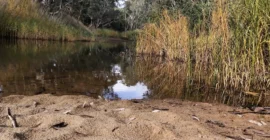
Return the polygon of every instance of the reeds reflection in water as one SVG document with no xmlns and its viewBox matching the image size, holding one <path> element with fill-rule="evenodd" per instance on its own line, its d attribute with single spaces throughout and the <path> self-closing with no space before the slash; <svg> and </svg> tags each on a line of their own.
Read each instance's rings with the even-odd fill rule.
<svg viewBox="0 0 270 140">
<path fill-rule="evenodd" d="M 219 90 L 207 83 L 207 79 L 211 73 L 204 72 L 200 80 L 194 78 L 193 76 L 197 74 L 192 68 L 188 68 L 185 63 L 175 61 L 171 61 L 161 60 L 160 58 L 146 57 L 141 57 L 136 60 L 135 69 L 137 78 L 146 84 L 150 90 L 146 96 L 149 98 L 163 99 L 166 98 L 174 98 L 192 101 L 206 102 L 215 103 L 219 103 L 236 106 L 249 106 L 253 105 L 266 106 L 270 105 L 269 95 L 265 94 L 253 95 L 245 93 L 239 93 L 235 90 L 231 89 L 226 90 Z"/>
<path fill-rule="evenodd" d="M 219 90 L 209 82 L 209 78 L 213 73 L 206 70 L 197 72 L 194 67 L 186 65 L 184 62 L 168 60 L 160 57 L 135 57 L 134 49 L 130 44 L 126 46 L 122 44 L 97 44 L 42 42 L 20 42 L 6 43 L 2 41 L 0 49 L 0 86 L 2 89 L 0 96 L 16 95 L 24 95 L 47 94 L 64 95 L 68 94 L 77 95 L 86 95 L 94 97 L 102 96 L 109 99 L 139 99 L 143 98 L 156 99 L 174 98 L 195 101 L 222 103 L 232 105 L 258 105 L 265 106 L 270 105 L 268 94 L 258 94 L 258 96 L 251 96 L 252 93 L 240 93 L 233 89 Z"/>
</svg>

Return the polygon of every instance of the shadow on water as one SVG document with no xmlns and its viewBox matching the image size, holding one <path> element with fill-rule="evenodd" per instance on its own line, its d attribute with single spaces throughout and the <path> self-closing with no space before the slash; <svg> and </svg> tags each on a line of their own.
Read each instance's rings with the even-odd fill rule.
<svg viewBox="0 0 270 140">
<path fill-rule="evenodd" d="M 32 95 L 43 94 L 66 95 L 86 95 L 97 98 L 100 95 L 109 99 L 132 99 L 153 98 L 157 99 L 174 98 L 194 101 L 211 102 L 215 102 L 233 105 L 245 105 L 256 104 L 264 106 L 269 105 L 268 97 L 254 97 L 246 95 L 220 91 L 216 91 L 214 87 L 206 86 L 208 84 L 192 80 L 188 74 L 190 70 L 180 63 L 174 62 L 170 62 L 157 58 L 157 59 L 142 57 L 136 57 L 134 45 L 131 43 L 70 43 L 48 42 L 22 41 L 6 41 L 0 40 L 0 96 L 17 95 Z"/>
</svg>

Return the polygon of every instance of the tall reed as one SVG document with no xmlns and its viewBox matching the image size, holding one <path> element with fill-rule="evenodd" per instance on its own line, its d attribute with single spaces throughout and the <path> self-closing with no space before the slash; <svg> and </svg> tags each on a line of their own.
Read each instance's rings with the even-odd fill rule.
<svg viewBox="0 0 270 140">
<path fill-rule="evenodd" d="M 251 92 L 256 92 L 262 95 L 270 91 L 270 56 L 270 37 L 269 33 L 270 29 L 270 5 L 268 0 L 241 0 L 237 1 L 223 0 L 216 0 L 212 3 L 215 5 L 211 15 L 211 21 L 202 21 L 202 23 L 210 23 L 209 27 L 200 25 L 195 25 L 199 28 L 199 32 L 188 28 L 189 22 L 187 18 L 178 13 L 178 17 L 171 15 L 166 11 L 160 16 L 164 17 L 157 23 L 146 24 L 143 31 L 139 33 L 137 41 L 137 52 L 141 53 L 158 54 L 163 48 L 167 55 L 167 59 L 171 60 L 180 59 L 187 67 L 188 85 L 193 85 L 191 81 L 195 81 L 221 92 L 247 94 Z"/>
<path fill-rule="evenodd" d="M 164 11 L 161 19 L 158 23 L 154 23 L 148 24 L 143 28 L 143 32 L 139 34 L 137 44 L 138 48 L 137 51 L 140 52 L 145 53 L 150 52 L 157 55 L 160 54 L 161 51 L 166 50 L 167 56 L 171 59 L 177 59 L 179 58 L 184 60 L 188 57 L 187 56 L 189 50 L 188 47 L 189 41 L 188 22 L 186 17 L 185 17 L 180 14 L 177 18 L 173 18 L 169 16 L 168 11 Z"/>
</svg>

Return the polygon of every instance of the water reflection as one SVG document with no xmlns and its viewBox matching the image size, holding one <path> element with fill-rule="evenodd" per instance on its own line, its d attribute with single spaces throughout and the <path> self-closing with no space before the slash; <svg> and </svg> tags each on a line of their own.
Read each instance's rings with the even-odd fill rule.
<svg viewBox="0 0 270 140">
<path fill-rule="evenodd" d="M 256 104 L 265 106 L 270 105 L 270 101 L 269 96 L 261 97 L 254 97 L 229 91 L 216 91 L 215 87 L 211 87 L 204 79 L 193 79 L 191 76 L 197 73 L 192 72 L 192 68 L 186 68 L 183 64 L 175 62 L 167 61 L 158 58 L 156 59 L 145 57 L 135 57 L 134 53 L 134 49 L 131 44 L 122 43 L 118 44 L 114 43 L 69 43 L 47 42 L 19 41 L 13 42 L 0 41 L 0 96 L 16 95 L 29 95 L 44 94 L 65 95 L 69 94 L 76 95 L 86 95 L 97 98 L 100 95 L 108 99 L 131 99 L 154 98 L 158 99 L 173 98 L 206 102 L 217 102 L 232 105 L 239 105 Z"/>
<path fill-rule="evenodd" d="M 152 91 L 147 93 L 148 98 L 155 98 L 159 99 L 168 98 L 183 98 L 185 90 L 186 74 L 186 68 L 180 63 L 176 63 L 168 61 L 165 61 L 161 59 L 146 58 L 140 57 L 142 58 L 137 58 L 135 67 L 134 68 L 136 72 L 136 76 L 144 82 L 148 87 Z"/>
<path fill-rule="evenodd" d="M 124 79 L 126 79 L 125 75 L 123 75 L 121 68 L 122 67 L 118 65 L 114 65 L 112 69 L 112 73 L 119 76 L 123 76 L 120 78 L 122 78 L 121 80 L 117 80 L 116 84 L 113 85 L 108 88 L 111 90 L 105 90 L 103 93 L 105 97 L 105 98 L 112 99 L 116 99 L 120 97 L 122 99 L 141 99 L 146 98 L 145 93 L 147 93 L 149 90 L 147 86 L 143 83 L 142 82 L 138 82 L 134 85 L 127 85 L 126 80 Z"/>
<path fill-rule="evenodd" d="M 58 95 L 69 94 L 81 94 L 96 97 L 102 94 L 104 97 L 112 99 L 124 99 L 143 98 L 143 94 L 148 90 L 144 84 L 136 80 L 135 77 L 129 77 L 124 73 L 129 73 L 127 69 L 132 70 L 130 69 L 133 60 L 130 52 L 132 47 L 126 44 L 108 44 L 104 43 L 100 44 L 66 43 L 21 41 L 17 42 L 2 42 L 0 49 L 0 78 L 5 88 L 5 92 L 1 94 L 4 96 L 20 94 L 21 95 L 33 95 L 47 93 Z M 128 84 L 124 81 L 134 81 L 133 84 Z M 1 93 L 3 89 L 1 86 L 0 93 Z M 130 78 L 133 80 L 125 80 Z"/>
<path fill-rule="evenodd" d="M 236 90 L 226 89 L 216 90 L 216 88 L 211 86 L 212 84 L 207 83 L 207 78 L 210 78 L 207 75 L 201 76 L 201 79 L 196 79 L 192 76 L 199 73 L 194 73 L 192 68 L 188 68 L 180 62 L 164 61 L 159 58 L 155 59 L 148 57 L 140 57 L 142 58 L 137 58 L 135 68 L 137 78 L 144 82 L 147 85 L 151 92 L 148 92 L 147 97 L 160 99 L 167 98 L 175 98 L 192 101 L 208 102 L 213 103 L 221 103 L 236 106 L 251 106 L 255 105 L 264 106 L 270 106 L 270 95 L 268 94 L 263 95 L 259 96 L 255 96 L 247 95 Z"/>
<path fill-rule="evenodd" d="M 113 87 L 112 87 L 114 92 L 123 99 L 141 99 L 145 97 L 145 93 L 147 93 L 148 89 L 146 85 L 144 83 L 138 82 L 136 85 L 132 86 L 127 86 L 124 82 L 123 80 L 119 80 L 118 79 L 117 84 L 113 85 Z"/>
</svg>

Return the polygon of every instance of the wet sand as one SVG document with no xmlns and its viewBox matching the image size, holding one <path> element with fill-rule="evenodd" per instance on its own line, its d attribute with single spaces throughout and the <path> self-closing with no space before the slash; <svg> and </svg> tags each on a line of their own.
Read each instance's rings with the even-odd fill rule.
<svg viewBox="0 0 270 140">
<path fill-rule="evenodd" d="M 239 115 L 231 113 L 230 111 L 249 112 L 249 110 L 235 107 L 231 107 L 219 104 L 199 103 L 171 99 L 161 100 L 156 100 L 106 101 L 102 99 L 95 99 L 85 96 L 55 96 L 47 94 L 46 95 L 28 96 L 11 96 L 0 98 L 0 140 L 35 140 L 39 139 L 43 140 L 87 140 L 91 139 L 100 140 L 168 140 L 206 139 L 208 140 L 233 139 L 239 140 L 252 139 L 270 139 L 270 116 L 268 115 L 249 113 Z M 11 113 L 15 118 L 18 124 L 18 128 L 13 128 L 11 121 L 7 115 L 7 109 L 9 106 Z"/>
</svg>

